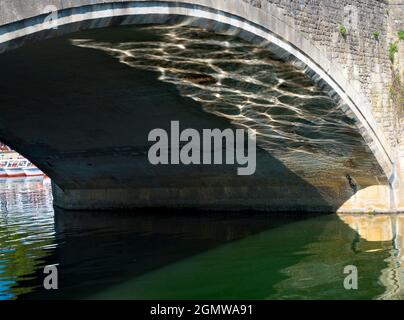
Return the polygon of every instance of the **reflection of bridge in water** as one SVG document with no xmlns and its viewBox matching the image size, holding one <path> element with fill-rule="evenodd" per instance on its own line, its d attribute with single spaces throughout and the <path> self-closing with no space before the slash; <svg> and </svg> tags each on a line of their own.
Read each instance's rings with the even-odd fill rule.
<svg viewBox="0 0 404 320">
<path fill-rule="evenodd" d="M 106 212 L 68 212 L 57 210 L 53 216 L 49 183 L 38 180 L 22 180 L 11 183 L 3 183 L 0 187 L 0 261 L 0 298 L 18 296 L 37 298 L 79 297 L 148 298 L 289 298 L 319 298 L 336 299 L 375 298 L 394 299 L 403 298 L 403 254 L 404 216 L 330 215 L 309 217 L 280 215 L 233 213 L 195 213 L 191 216 L 190 211 L 157 213 L 142 211 L 128 213 Z M 61 276 L 60 290 L 50 296 L 48 291 L 42 291 L 43 265 L 58 263 Z M 343 287 L 345 265 L 357 265 L 359 276 L 359 290 L 346 291 Z"/>
<path fill-rule="evenodd" d="M 360 250 L 361 241 L 374 242 L 379 245 L 369 250 L 380 251 L 385 248 L 386 243 L 391 244 L 390 257 L 386 260 L 388 263 L 388 268 L 384 269 L 380 277 L 380 280 L 386 288 L 386 292 L 379 297 L 383 299 L 404 299 L 404 215 L 379 215 L 375 216 L 365 215 L 355 215 L 341 214 L 339 216 L 343 222 L 347 223 L 350 227 L 358 233 L 361 239 L 356 245 Z"/>
</svg>

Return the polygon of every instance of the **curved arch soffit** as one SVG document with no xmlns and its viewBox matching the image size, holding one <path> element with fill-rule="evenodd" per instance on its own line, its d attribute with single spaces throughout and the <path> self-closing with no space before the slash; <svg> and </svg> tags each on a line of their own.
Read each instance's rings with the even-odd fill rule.
<svg viewBox="0 0 404 320">
<path fill-rule="evenodd" d="M 276 16 L 276 10 L 271 10 L 269 14 L 249 4 L 235 0 L 229 1 L 222 1 L 216 5 L 213 1 L 202 0 L 193 2 L 207 2 L 209 6 L 186 2 L 158 1 L 141 0 L 137 1 L 106 3 L 60 9 L 53 18 L 49 13 L 17 21 L 0 27 L 0 53 L 23 45 L 27 42 L 33 42 L 32 35 L 37 34 L 36 40 L 86 29 L 91 29 L 117 25 L 167 23 L 176 23 L 181 22 L 188 25 L 207 28 L 216 31 L 222 32 L 229 29 L 243 39 L 265 47 L 283 59 L 290 61 L 300 68 L 337 102 L 341 105 L 344 112 L 355 120 L 359 131 L 373 153 L 383 171 L 390 180 L 394 178 L 394 164 L 389 146 L 384 136 L 373 117 L 367 100 L 353 89 L 342 75 L 342 71 L 328 60 L 320 50 L 296 31 Z M 269 29 L 259 24 L 265 17 L 274 27 Z M 290 41 L 286 37 L 297 40 L 305 50 L 301 49 Z M 235 2 L 239 2 L 239 6 L 235 6 Z M 242 16 L 248 14 L 248 19 Z M 286 33 L 283 38 L 281 33 Z M 222 8 L 214 8 L 215 5 Z"/>
</svg>

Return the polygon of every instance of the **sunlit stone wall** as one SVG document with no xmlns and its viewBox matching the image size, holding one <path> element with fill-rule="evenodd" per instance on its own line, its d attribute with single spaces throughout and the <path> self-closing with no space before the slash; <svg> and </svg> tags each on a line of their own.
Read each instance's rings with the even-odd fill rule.
<svg viewBox="0 0 404 320">
<path fill-rule="evenodd" d="M 300 0 L 242 0 L 258 7 L 263 7 L 263 2 L 269 2 L 274 5 L 273 10 L 278 10 L 288 23 L 299 31 L 316 45 L 327 53 L 328 58 L 342 66 L 346 77 L 357 90 L 365 94 L 370 101 L 375 119 L 381 126 L 393 148 L 403 142 L 403 134 L 400 128 L 400 119 L 404 116 L 399 111 L 400 106 L 392 104 L 390 91 L 392 83 L 392 64 L 389 58 L 388 50 L 389 44 L 398 40 L 396 31 L 403 28 L 403 0 L 390 1 L 370 0 L 314 0 L 310 1 Z M 344 37 L 340 32 L 341 25 L 347 29 Z"/>
<path fill-rule="evenodd" d="M 396 167 L 394 187 L 400 189 L 399 185 L 404 176 L 404 104 L 403 100 L 404 80 L 404 41 L 399 41 L 397 32 L 404 29 L 404 0 L 314 0 L 310 1 L 302 0 L 242 0 L 252 5 L 267 10 L 275 10 L 282 16 L 289 25 L 298 30 L 307 38 L 326 53 L 327 57 L 342 67 L 346 77 L 356 90 L 366 96 L 372 109 L 372 113 L 376 121 L 384 133 L 392 150 Z M 389 46 L 393 43 L 397 43 L 398 50 L 392 62 L 389 54 Z M 396 202 L 404 206 L 404 199 L 403 192 L 397 192 Z M 342 35 L 339 29 L 343 26 L 346 30 L 346 34 Z"/>
</svg>

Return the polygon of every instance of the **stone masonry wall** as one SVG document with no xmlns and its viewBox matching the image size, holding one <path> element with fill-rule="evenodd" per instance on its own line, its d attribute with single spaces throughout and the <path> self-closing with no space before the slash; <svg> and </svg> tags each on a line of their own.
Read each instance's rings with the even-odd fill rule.
<svg viewBox="0 0 404 320">
<path fill-rule="evenodd" d="M 398 51 L 395 57 L 393 67 L 393 80 L 392 95 L 393 103 L 396 107 L 398 127 L 401 138 L 400 143 L 400 148 L 401 158 L 404 159 L 404 138 L 404 41 L 397 41 L 397 32 L 400 30 L 404 30 L 404 0 L 390 0 L 389 29 L 389 33 L 390 43 L 396 42 L 398 45 Z M 404 171 L 404 160 L 401 161 L 402 171 Z"/>
<path fill-rule="evenodd" d="M 268 1 L 281 10 L 286 21 L 321 49 L 325 51 L 330 60 L 334 61 L 343 67 L 346 77 L 356 89 L 366 95 L 371 104 L 373 113 L 376 120 L 380 125 L 393 149 L 397 149 L 400 144 L 404 144 L 404 135 L 400 125 L 400 106 L 393 104 L 391 100 L 392 70 L 392 64 L 389 57 L 388 48 L 390 43 L 397 40 L 397 29 L 403 29 L 403 21 L 397 21 L 398 17 L 403 16 L 402 6 L 403 0 L 386 1 L 376 0 L 242 0 L 260 8 L 264 1 Z M 346 36 L 342 36 L 340 30 L 341 25 L 346 28 Z M 395 23 L 394 32 L 390 24 Z"/>
</svg>

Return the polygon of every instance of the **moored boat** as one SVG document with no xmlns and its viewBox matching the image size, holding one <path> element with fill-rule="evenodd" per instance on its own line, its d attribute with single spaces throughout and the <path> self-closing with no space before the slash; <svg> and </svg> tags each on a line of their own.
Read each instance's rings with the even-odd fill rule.
<svg viewBox="0 0 404 320">
<path fill-rule="evenodd" d="M 28 160 L 23 157 L 19 154 L 6 146 L 0 143 L 0 178 L 17 177 L 43 176 L 45 175 L 35 166 Z"/>
</svg>

